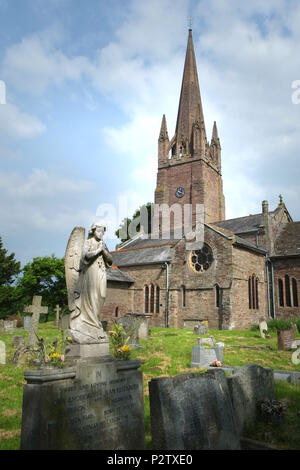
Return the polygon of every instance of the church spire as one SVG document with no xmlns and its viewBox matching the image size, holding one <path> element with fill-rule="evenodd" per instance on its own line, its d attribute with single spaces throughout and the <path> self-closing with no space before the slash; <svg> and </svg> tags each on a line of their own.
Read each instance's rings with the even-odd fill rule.
<svg viewBox="0 0 300 470">
<path fill-rule="evenodd" d="M 188 141 L 189 145 L 191 144 L 192 138 L 193 125 L 197 122 L 201 125 L 205 134 L 205 129 L 203 112 L 199 86 L 196 61 L 193 42 L 192 31 L 193 30 L 189 29 L 188 41 L 187 45 L 184 69 L 182 83 L 179 105 L 176 127 L 175 136 L 177 147 L 176 152 L 172 153 L 177 153 L 179 147 L 182 147 L 182 143 Z"/>
<path fill-rule="evenodd" d="M 212 141 L 215 141 L 217 143 L 219 138 L 218 133 L 216 122 L 215 120 L 214 122 L 212 134 Z"/>
<path fill-rule="evenodd" d="M 162 141 L 169 140 L 168 135 L 166 119 L 165 114 L 163 114 L 163 116 L 161 126 L 159 138 L 159 141 Z"/>
<path fill-rule="evenodd" d="M 162 120 L 160 132 L 158 140 L 158 155 L 159 159 L 161 159 L 168 158 L 169 146 L 169 139 L 168 135 L 166 119 L 165 115 L 164 113 Z"/>
</svg>

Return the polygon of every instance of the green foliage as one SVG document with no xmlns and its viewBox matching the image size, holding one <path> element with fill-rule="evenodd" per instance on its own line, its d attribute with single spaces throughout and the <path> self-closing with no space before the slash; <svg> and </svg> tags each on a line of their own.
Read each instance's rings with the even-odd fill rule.
<svg viewBox="0 0 300 470">
<path fill-rule="evenodd" d="M 15 254 L 13 253 L 8 256 L 7 251 L 3 246 L 3 242 L 0 236 L 0 318 L 4 318 L 11 313 L 15 303 L 15 289 L 12 285 L 16 277 L 20 271 L 20 262 L 15 261 Z"/>
<path fill-rule="evenodd" d="M 294 320 L 292 319 L 274 319 L 267 322 L 268 328 L 268 329 L 273 330 L 281 331 L 290 329 L 291 328 L 291 324 L 294 323 L 299 324 L 298 329 L 300 325 L 300 323 L 299 319 Z"/>
<path fill-rule="evenodd" d="M 130 237 L 128 231 L 130 223 L 140 217 L 141 213 L 141 209 L 141 205 L 135 212 L 132 217 L 133 218 L 125 218 L 120 225 L 118 230 L 114 233 L 119 239 L 119 236 L 122 229 L 122 233 L 126 233 L 126 237 L 121 238 L 122 243 L 130 239 Z M 148 227 L 143 228 L 147 234 L 151 232 L 151 211 L 153 204 L 154 203 L 149 202 L 144 206 L 147 208 L 148 214 Z M 140 232 L 141 228 L 139 223 L 138 222 L 136 229 L 137 232 Z"/>
<path fill-rule="evenodd" d="M 259 329 L 259 325 L 257 324 L 253 324 L 252 326 L 251 324 L 250 331 L 258 331 Z"/>
<path fill-rule="evenodd" d="M 65 353 L 66 347 L 68 340 L 64 335 L 63 331 L 61 331 L 61 336 L 53 341 L 49 342 L 45 342 L 44 338 L 37 336 L 38 340 L 38 347 L 36 351 L 36 357 L 38 365 L 48 365 L 60 368 L 64 367 L 65 363 Z"/>
<path fill-rule="evenodd" d="M 48 306 L 50 310 L 55 308 L 55 305 L 58 304 L 63 308 L 67 306 L 67 293 L 65 280 L 64 259 L 53 256 L 40 257 L 34 258 L 32 262 L 26 264 L 22 271 L 22 276 L 17 280 L 16 294 L 15 294 L 20 303 L 20 311 L 23 305 L 30 304 L 32 300 L 33 295 L 41 295 L 43 298 L 43 304 Z"/>
<path fill-rule="evenodd" d="M 114 322 L 112 328 L 109 332 L 110 338 L 111 351 L 113 356 L 119 359 L 124 359 L 126 360 L 130 358 L 131 349 L 127 343 L 130 338 L 126 333 L 123 327 Z"/>
</svg>

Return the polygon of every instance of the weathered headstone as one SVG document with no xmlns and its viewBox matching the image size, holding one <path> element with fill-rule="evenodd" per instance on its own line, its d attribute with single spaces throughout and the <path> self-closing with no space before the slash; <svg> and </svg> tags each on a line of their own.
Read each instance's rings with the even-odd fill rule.
<svg viewBox="0 0 300 470">
<path fill-rule="evenodd" d="M 216 341 L 214 337 L 212 336 L 208 338 L 200 338 L 202 337 L 197 338 L 197 344 L 201 346 L 205 345 L 210 346 L 212 347 L 216 345 Z"/>
<path fill-rule="evenodd" d="M 268 327 L 266 321 L 264 320 L 259 323 L 260 334 L 263 339 L 266 339 L 266 332 L 268 331 Z"/>
<path fill-rule="evenodd" d="M 292 349 L 292 345 L 295 339 L 294 337 L 294 333 L 292 329 L 287 330 L 277 331 L 277 338 L 278 350 L 287 350 Z"/>
<path fill-rule="evenodd" d="M 130 338 L 128 344 L 132 346 L 138 345 L 140 339 L 148 339 L 149 335 L 149 321 L 148 316 L 137 314 L 126 314 L 125 316 L 121 317 L 116 322 L 123 327 L 126 333 Z"/>
<path fill-rule="evenodd" d="M 248 425 L 253 425 L 258 417 L 258 402 L 265 398 L 274 399 L 274 375 L 272 369 L 262 367 L 254 364 L 244 366 L 231 376 L 227 378 L 231 398 L 239 432 L 241 435 Z"/>
<path fill-rule="evenodd" d="M 69 329 L 70 325 L 70 314 L 64 314 L 60 319 L 59 326 L 61 330 L 65 331 Z"/>
<path fill-rule="evenodd" d="M 298 335 L 299 333 L 297 325 L 295 323 L 291 323 L 291 327 L 294 333 L 294 335 Z"/>
<path fill-rule="evenodd" d="M 31 317 L 29 316 L 24 316 L 23 319 L 23 324 L 24 330 L 29 330 L 30 328 L 31 321 Z"/>
<path fill-rule="evenodd" d="M 76 365 L 60 369 L 42 369 L 26 371 L 25 376 L 27 383 L 24 387 L 21 438 L 21 449 L 26 450 L 139 450 L 144 449 L 144 417 L 142 372 L 138 370 L 140 362 L 136 360 L 119 361 L 110 356 L 96 359 L 80 360 Z"/>
<path fill-rule="evenodd" d="M 241 449 L 227 383 L 224 370 L 210 370 L 204 374 L 191 373 L 181 375 L 171 378 L 160 378 L 152 379 L 149 383 L 152 447 L 153 450 L 202 450 Z"/>
<path fill-rule="evenodd" d="M 6 364 L 6 347 L 4 342 L 2 341 L 0 341 L 0 364 Z"/>
<path fill-rule="evenodd" d="M 4 320 L 4 331 L 12 331 L 16 329 L 17 327 L 17 320 Z"/>
<path fill-rule="evenodd" d="M 55 326 L 59 327 L 59 321 L 60 317 L 61 307 L 57 304 L 55 308 L 56 318 L 55 322 Z"/>
<path fill-rule="evenodd" d="M 37 340 L 36 336 L 38 332 L 38 329 L 40 314 L 47 314 L 48 312 L 48 307 L 41 306 L 42 296 L 33 296 L 33 300 L 32 305 L 24 307 L 24 312 L 27 313 L 32 313 L 30 328 L 28 336 L 27 345 L 28 346 L 35 346 Z"/>
<path fill-rule="evenodd" d="M 23 346 L 25 345 L 25 337 L 20 335 L 16 336 L 14 336 L 12 340 L 12 344 L 14 347 Z"/>
</svg>

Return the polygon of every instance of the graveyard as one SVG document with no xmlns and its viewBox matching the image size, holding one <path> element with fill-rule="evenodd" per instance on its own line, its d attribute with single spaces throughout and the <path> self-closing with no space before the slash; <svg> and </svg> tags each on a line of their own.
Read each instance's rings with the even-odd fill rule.
<svg viewBox="0 0 300 470">
<path fill-rule="evenodd" d="M 192 349 L 197 343 L 197 336 L 193 329 L 151 328 L 148 339 L 140 339 L 138 343 L 131 351 L 130 359 L 139 360 L 141 364 L 140 369 L 143 374 L 144 416 L 146 449 L 152 450 L 155 444 L 151 432 L 150 403 L 149 396 L 149 383 L 155 384 L 157 379 L 183 377 L 183 373 L 189 379 L 205 374 L 206 368 L 191 368 Z M 26 358 L 17 364 L 12 363 L 16 348 L 23 341 L 12 341 L 17 336 L 24 337 L 25 344 L 29 335 L 28 331 L 21 328 L 0 332 L 0 340 L 4 342 L 6 347 L 6 363 L 0 365 L 0 449 L 20 450 L 23 387 L 26 383 L 24 376 L 24 371 L 35 369 Z M 201 337 L 214 338 L 217 343 L 224 343 L 223 367 L 240 367 L 249 364 L 256 364 L 266 369 L 270 368 L 276 370 L 300 372 L 300 365 L 293 364 L 291 360 L 292 350 L 278 350 L 276 330 L 269 330 L 268 338 L 263 338 L 258 329 L 228 331 L 222 330 L 209 330 Z M 282 380 L 275 380 L 275 398 L 285 404 L 287 410 L 284 422 L 276 425 L 259 421 L 244 430 L 243 437 L 262 442 L 269 446 L 281 449 L 299 449 L 300 435 L 300 400 L 299 385 Z M 59 337 L 60 331 L 56 324 L 56 319 L 46 322 L 42 316 L 39 325 L 38 336 L 49 342 Z M 295 334 L 295 339 L 299 339 L 300 335 Z M 225 375 L 229 377 L 230 373 L 226 370 Z M 222 371 L 212 371 L 216 373 Z"/>
</svg>

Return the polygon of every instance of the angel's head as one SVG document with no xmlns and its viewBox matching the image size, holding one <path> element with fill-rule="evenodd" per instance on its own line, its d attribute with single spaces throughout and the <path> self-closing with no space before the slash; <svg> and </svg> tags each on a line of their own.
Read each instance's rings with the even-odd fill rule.
<svg viewBox="0 0 300 470">
<path fill-rule="evenodd" d="M 90 238 L 94 237 L 98 240 L 101 240 L 107 228 L 99 223 L 93 223 L 90 229 L 88 234 L 88 238 Z"/>
</svg>

